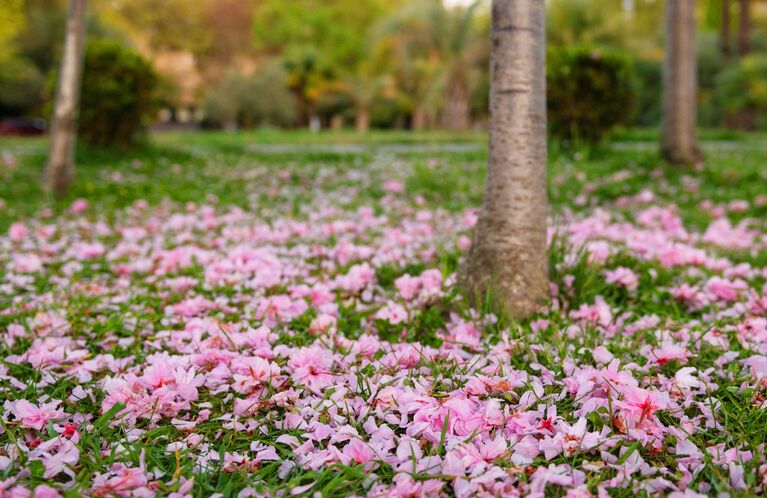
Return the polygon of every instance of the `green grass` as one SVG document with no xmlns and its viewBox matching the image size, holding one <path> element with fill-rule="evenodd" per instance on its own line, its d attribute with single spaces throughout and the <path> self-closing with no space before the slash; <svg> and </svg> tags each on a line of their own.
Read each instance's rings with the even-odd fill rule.
<svg viewBox="0 0 767 498">
<path fill-rule="evenodd" d="M 422 196 L 424 207 L 458 212 L 481 203 L 487 154 L 484 134 L 375 132 L 371 134 L 260 131 L 239 133 L 207 132 L 158 134 L 140 148 L 126 152 L 79 149 L 77 155 L 77 179 L 66 199 L 55 200 L 42 193 L 38 184 L 47 149 L 45 139 L 0 139 L 0 150 L 15 157 L 16 169 L 0 168 L 0 196 L 6 206 L 0 210 L 0 232 L 17 219 L 38 215 L 47 207 L 55 214 L 65 211 L 74 199 L 85 197 L 106 218 L 141 198 L 155 204 L 165 201 L 202 203 L 215 196 L 220 204 L 234 204 L 267 216 L 303 216 L 306 198 L 341 193 L 350 179 L 337 173 L 367 169 L 359 196 L 349 200 L 348 207 L 370 204 L 384 196 L 383 182 L 392 178 L 403 179 L 409 197 Z M 752 203 L 760 195 L 767 195 L 767 180 L 765 136 L 715 131 L 701 132 L 707 160 L 701 170 L 665 166 L 658 161 L 655 130 L 631 130 L 615 135 L 620 143 L 572 152 L 552 146 L 549 164 L 551 210 L 556 217 L 567 210 L 588 211 L 650 188 L 658 197 L 654 204 L 675 204 L 688 225 L 703 230 L 712 219 L 699 205 L 701 198 L 724 204 L 736 199 L 752 201 L 748 209 L 734 219 L 749 217 L 765 223 L 767 207 Z M 611 256 L 606 265 L 590 265 L 585 257 L 565 266 L 566 248 L 557 246 L 550 254 L 552 279 L 561 289 L 566 275 L 575 276 L 575 288 L 567 304 L 572 309 L 601 295 L 613 306 L 641 315 L 657 314 L 678 324 L 701 318 L 683 309 L 662 289 L 680 275 L 624 253 Z M 196 475 L 195 497 L 219 492 L 227 496 L 246 486 L 268 484 L 270 492 L 287 491 L 312 481 L 324 497 L 363 493 L 366 474 L 360 467 L 342 466 L 321 471 L 295 470 L 285 482 L 277 478 L 278 464 L 267 463 L 253 473 L 212 471 Z M 767 441 L 767 411 L 753 408 L 752 392 L 740 390 L 739 368 L 732 367 L 733 381 L 719 386 L 711 395 L 722 403 L 715 409 L 722 426 L 694 440 L 701 447 L 719 442 L 756 448 Z M 137 293 L 106 321 L 97 324 L 87 315 L 96 303 L 85 295 L 68 299 L 67 319 L 82 337 L 131 336 L 120 316 L 134 304 L 142 304 L 147 313 L 137 319 L 159 321 L 167 304 L 179 301 L 181 296 L 169 296 L 167 303 Z M 192 475 L 192 463 L 165 452 L 166 443 L 179 438 L 177 429 L 166 425 L 148 431 L 139 441 L 128 445 L 122 460 L 138 464 L 142 449 L 147 463 L 168 475 Z M 89 485 L 88 476 L 115 461 L 115 455 L 100 453 L 105 441 L 114 442 L 126 437 L 123 428 L 108 423 L 115 414 L 107 412 L 81 440 L 84 455 L 72 497 Z M 559 370 L 573 345 L 556 322 L 563 315 L 551 314 L 554 325 L 534 339 L 528 322 L 514 328 L 512 340 L 548 346 L 534 360 L 547 368 Z M 435 332 L 443 328 L 454 303 L 436 303 L 419 314 L 406 339 L 436 345 Z M 624 265 L 643 277 L 636 295 L 606 284 L 601 270 Z M 610 345 L 617 356 L 643 363 L 636 346 L 658 342 L 651 333 L 637 333 L 637 337 Z M 280 334 L 280 343 L 301 346 L 315 340 L 306 331 L 312 317 L 307 314 L 290 323 L 291 334 Z M 418 265 L 377 268 L 377 280 L 382 287 L 392 291 L 394 280 L 404 273 L 419 274 L 426 266 Z M 356 337 L 363 314 L 351 306 L 340 310 L 339 328 L 348 338 Z M 714 490 L 727 490 L 728 475 L 715 465 L 707 465 L 693 483 L 711 482 Z M 255 436 L 229 432 L 219 441 L 221 450 L 246 450 Z M 439 359 L 428 367 L 444 379 L 445 391 L 450 391 L 457 366 Z M 693 364 L 701 371 L 712 367 L 721 350 L 703 348 Z M 46 388 L 51 397 L 60 399 L 76 385 L 72 380 L 60 379 Z M 6 365 L 12 375 L 38 381 L 42 375 L 25 364 Z M 731 259 L 767 266 L 767 254 L 726 253 Z M 114 356 L 144 358 L 141 343 L 112 349 Z M 602 343 L 598 333 L 582 338 L 580 356 Z M 453 272 L 458 257 L 448 250 L 441 254 L 441 266 Z M 213 441 L 221 423 L 210 420 L 198 429 Z M 530 355 L 513 355 L 509 362 L 521 370 L 529 369 Z M 488 341 L 494 341 L 509 322 L 502 320 L 488 329 Z M 56 287 L 44 277 L 34 282 L 38 295 Z M 401 329 L 380 327 L 383 336 L 398 341 Z M 392 478 L 392 469 L 382 466 L 375 471 L 383 481 Z M 41 469 L 31 466 L 30 482 L 43 482 Z M 199 293 L 212 298 L 226 289 L 197 289 Z M 83 268 L 83 281 L 100 271 L 96 266 Z M 570 409 L 571 398 L 564 398 L 558 407 L 563 414 Z M 18 398 L 35 396 L 36 388 L 32 383 Z M 257 436 L 271 442 L 280 434 L 277 430 Z M 0 315 L 0 327 L 19 318 Z M 222 410 L 220 401 L 213 396 L 214 412 Z M 203 270 L 198 266 L 185 271 L 198 276 Z M 592 421 L 595 426 L 605 423 L 597 414 Z M 646 277 L 651 270 L 658 273 L 654 280 Z M 651 462 L 653 457 L 643 450 L 643 457 Z M 704 325 L 692 327 L 699 334 Z"/>
<path fill-rule="evenodd" d="M 46 139 L 0 139 L 0 153 L 11 153 L 17 160 L 16 170 L 0 169 L 0 197 L 6 205 L 0 212 L 0 230 L 5 230 L 12 220 L 33 215 L 45 206 L 61 213 L 75 198 L 85 197 L 107 215 L 142 198 L 154 204 L 166 198 L 179 202 L 200 202 L 213 195 L 222 203 L 251 207 L 259 186 L 282 171 L 290 170 L 290 181 L 298 192 L 312 190 L 318 168 L 337 169 L 364 168 L 374 160 L 395 172 L 406 167 L 408 192 L 423 196 L 428 206 L 458 210 L 481 203 L 486 156 L 485 137 L 481 134 L 376 132 L 366 135 L 349 132 L 311 134 L 303 131 L 287 132 L 268 130 L 237 133 L 216 132 L 166 133 L 154 135 L 149 143 L 128 152 L 77 149 L 77 178 L 70 193 L 62 200 L 53 200 L 40 190 L 39 182 L 47 151 Z M 736 135 L 738 139 L 724 146 L 703 142 L 707 157 L 702 171 L 664 166 L 659 162 L 653 142 L 640 142 L 641 147 L 608 144 L 595 149 L 573 152 L 550 146 L 550 199 L 556 210 L 567 205 L 579 210 L 575 202 L 582 193 L 590 194 L 590 202 L 611 202 L 620 196 L 636 194 L 662 176 L 668 179 L 656 191 L 662 200 L 678 204 L 685 220 L 701 227 L 710 219 L 697 205 L 701 197 L 722 203 L 737 199 L 752 200 L 765 193 L 767 145 L 764 135 Z M 621 139 L 651 138 L 656 132 L 640 130 L 617 136 Z M 383 195 L 380 183 L 372 182 L 364 192 L 373 200 Z M 767 216 L 767 206 L 747 211 L 743 216 Z M 331 190 L 344 184 L 325 178 L 323 186 Z M 699 183 L 696 193 L 683 190 L 684 183 Z M 625 181 L 615 182 L 610 176 L 620 172 L 626 175 Z M 300 200 L 280 198 L 284 208 Z M 703 132 L 704 139 L 729 133 Z"/>
</svg>

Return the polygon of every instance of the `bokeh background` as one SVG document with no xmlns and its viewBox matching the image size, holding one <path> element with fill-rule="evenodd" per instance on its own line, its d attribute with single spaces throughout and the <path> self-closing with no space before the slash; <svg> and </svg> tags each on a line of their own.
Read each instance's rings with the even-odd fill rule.
<svg viewBox="0 0 767 498">
<path fill-rule="evenodd" d="M 232 130 L 262 127 L 328 129 L 482 129 L 487 119 L 488 69 L 490 16 L 489 2 L 426 0 L 92 0 L 89 4 L 88 39 L 85 61 L 80 134 L 85 143 L 114 146 L 138 140 L 143 130 L 216 128 Z M 548 0 L 548 60 L 551 131 L 566 139 L 600 140 L 615 127 L 654 127 L 659 123 L 663 42 L 663 2 L 659 0 Z M 754 130 L 767 128 L 767 3 L 759 0 L 702 0 L 698 1 L 699 125 Z M 4 134 L 44 133 L 50 112 L 66 16 L 66 0 L 3 0 L 0 15 L 0 118 Z"/>
</svg>

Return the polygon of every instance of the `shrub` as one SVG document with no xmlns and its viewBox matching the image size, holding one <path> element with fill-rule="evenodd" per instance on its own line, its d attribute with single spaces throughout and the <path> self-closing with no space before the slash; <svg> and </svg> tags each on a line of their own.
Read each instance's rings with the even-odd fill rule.
<svg viewBox="0 0 767 498">
<path fill-rule="evenodd" d="M 697 56 L 698 107 L 697 112 L 699 126 L 716 127 L 721 125 L 723 120 L 723 111 L 721 103 L 717 95 L 718 77 L 730 63 L 728 59 L 722 55 L 718 37 L 714 34 L 702 33 L 698 38 L 698 43 L 696 52 Z"/>
<path fill-rule="evenodd" d="M 8 58 L 8 59 L 0 64 L 0 115 L 15 115 L 32 113 L 36 110 L 45 86 L 45 78 L 34 65 L 27 60 L 19 57 Z"/>
<path fill-rule="evenodd" d="M 234 126 L 246 127 L 265 126 L 289 126 L 295 123 L 295 99 L 286 86 L 286 74 L 279 64 L 271 64 L 258 71 L 255 75 L 249 77 L 236 73 L 230 73 L 209 93 L 205 104 L 206 120 L 213 125 L 229 127 Z"/>
<path fill-rule="evenodd" d="M 717 78 L 716 97 L 723 109 L 726 124 L 740 128 L 749 129 L 767 127 L 767 121 L 764 117 L 767 113 L 767 56 L 759 54 L 754 54 L 742 58 L 736 63 L 726 68 Z"/>
<path fill-rule="evenodd" d="M 634 63 L 636 91 L 636 111 L 630 124 L 645 127 L 652 127 L 659 126 L 661 119 L 662 85 L 662 62 L 658 61 L 643 59 L 635 59 Z"/>
<path fill-rule="evenodd" d="M 156 109 L 154 91 L 157 85 L 157 78 L 150 64 L 136 52 L 115 41 L 95 40 L 87 44 L 85 55 L 79 121 L 79 136 L 85 142 L 91 145 L 102 147 L 112 146 L 124 147 L 135 142 L 144 128 L 146 123 Z"/>
<path fill-rule="evenodd" d="M 617 54 L 582 48 L 563 48 L 550 51 L 548 58 L 547 73 L 547 93 L 548 115 L 550 130 L 553 136 L 567 140 L 582 140 L 592 142 L 600 141 L 615 126 L 625 123 L 631 118 L 636 102 L 633 67 L 627 59 Z"/>
</svg>

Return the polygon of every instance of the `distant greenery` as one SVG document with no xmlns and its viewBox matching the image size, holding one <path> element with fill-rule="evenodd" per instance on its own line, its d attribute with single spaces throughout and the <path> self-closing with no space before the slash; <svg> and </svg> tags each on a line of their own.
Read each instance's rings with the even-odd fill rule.
<svg viewBox="0 0 767 498">
<path fill-rule="evenodd" d="M 462 130 L 483 126 L 487 119 L 490 18 L 489 1 L 479 0 L 451 7 L 441 0 L 297 0 L 288 2 L 281 0 L 121 0 L 89 3 L 88 38 L 110 39 L 141 50 L 144 55 L 162 62 L 163 104 L 208 110 L 206 125 L 218 127 L 307 127 L 311 121 L 329 127 L 421 129 L 444 128 Z M 626 118 L 628 126 L 657 126 L 660 120 L 661 74 L 663 55 L 663 10 L 658 0 L 552 0 L 547 2 L 547 43 L 554 53 L 582 46 L 621 56 L 632 64 L 634 77 L 617 79 L 613 87 L 624 96 L 631 89 L 636 95 L 636 112 Z M 759 95 L 761 79 L 753 58 L 767 50 L 767 13 L 753 8 L 751 23 L 752 56 L 744 59 L 734 49 L 738 28 L 738 2 L 732 2 L 731 52 L 724 53 L 721 38 L 721 0 L 696 2 L 698 25 L 699 122 L 700 126 L 767 129 L 758 102 L 744 102 L 744 95 Z M 44 84 L 55 70 L 62 45 L 66 0 L 9 0 L 0 15 L 0 116 L 39 115 L 52 96 Z M 559 79 L 549 81 L 550 99 L 572 93 L 571 80 Z M 582 74 L 592 71 L 592 61 L 584 57 L 568 65 Z M 601 127 L 579 126 L 579 134 L 602 136 Z M 594 96 L 597 87 L 589 85 L 577 91 Z M 182 69 L 174 66 L 173 58 L 183 58 Z M 578 119 L 593 123 L 592 112 Z M 572 116 L 563 130 L 571 134 Z"/>
<path fill-rule="evenodd" d="M 547 96 L 549 127 L 553 136 L 570 141 L 579 139 L 589 142 L 597 142 L 603 139 L 610 130 L 619 125 L 629 122 L 636 107 L 636 100 L 633 68 L 629 60 L 620 55 L 591 48 L 566 48 L 550 51 L 547 64 Z"/>
<path fill-rule="evenodd" d="M 86 47 L 81 95 L 81 103 L 79 115 L 79 137 L 88 145 L 100 147 L 124 147 L 135 143 L 156 108 L 155 93 L 157 78 L 150 64 L 136 52 L 114 41 L 96 40 L 89 42 Z"/>
<path fill-rule="evenodd" d="M 80 147 L 77 154 L 77 178 L 68 196 L 60 200 L 49 199 L 40 191 L 39 180 L 47 152 L 46 139 L 0 139 L 0 154 L 14 158 L 15 168 L 0 168 L 0 228 L 3 232 L 12 220 L 33 214 L 48 206 L 56 212 L 66 210 L 74 199 L 85 197 L 105 216 L 142 198 L 156 204 L 167 198 L 179 202 L 200 202 L 212 195 L 222 203 L 250 207 L 249 192 L 263 192 L 262 183 L 290 165 L 291 176 L 303 189 L 292 189 L 310 196 L 319 185 L 309 171 L 343 171 L 376 162 L 404 169 L 409 195 L 422 195 L 427 206 L 459 210 L 481 203 L 486 159 L 486 137 L 483 133 L 408 132 L 373 132 L 369 134 L 264 130 L 255 132 L 208 132 L 156 134 L 151 141 L 127 153 Z M 701 135 L 706 156 L 705 170 L 698 172 L 664 167 L 657 159 L 657 130 L 628 130 L 614 134 L 623 141 L 597 148 L 565 151 L 550 146 L 550 194 L 552 207 L 583 209 L 575 202 L 587 184 L 599 190 L 598 197 L 608 200 L 641 192 L 661 168 L 665 176 L 681 183 L 683 176 L 699 181 L 700 194 L 676 188 L 655 192 L 678 205 L 685 220 L 697 226 L 707 225 L 711 217 L 697 205 L 701 196 L 723 203 L 738 199 L 755 199 L 764 193 L 767 171 L 763 165 L 767 135 L 702 130 Z M 379 179 L 353 201 L 362 204 L 383 194 Z M 302 200 L 277 198 L 268 201 L 276 209 L 290 209 Z M 323 188 L 334 190 L 343 186 L 331 175 L 322 179 Z M 605 180 L 619 171 L 632 173 L 623 183 Z M 742 216 L 767 217 L 767 206 L 760 206 Z"/>
<path fill-rule="evenodd" d="M 729 66 L 718 76 L 717 97 L 724 111 L 724 118 L 733 125 L 747 128 L 752 127 L 757 127 L 761 129 L 767 127 L 767 56 L 760 54 L 754 54 L 743 58 L 736 64 Z"/>
<path fill-rule="evenodd" d="M 209 93 L 205 103 L 206 125 L 229 128 L 238 127 L 247 128 L 268 125 L 287 127 L 295 124 L 296 116 L 294 98 L 285 84 L 285 72 L 278 64 L 271 64 L 255 75 L 249 77 L 236 73 L 230 73 L 217 85 Z"/>
</svg>

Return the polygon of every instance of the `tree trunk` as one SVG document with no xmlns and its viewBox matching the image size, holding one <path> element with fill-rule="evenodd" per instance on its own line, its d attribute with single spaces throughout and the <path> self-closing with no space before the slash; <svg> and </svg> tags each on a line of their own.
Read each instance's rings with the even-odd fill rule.
<svg viewBox="0 0 767 498">
<path fill-rule="evenodd" d="M 743 56 L 749 53 L 751 49 L 751 29 L 750 0 L 739 0 L 739 19 L 738 42 L 738 55 Z"/>
<path fill-rule="evenodd" d="M 417 130 L 422 130 L 426 128 L 427 115 L 424 109 L 420 106 L 416 106 L 412 114 L 412 120 L 411 125 L 412 129 Z"/>
<path fill-rule="evenodd" d="M 446 101 L 444 106 L 442 123 L 444 127 L 451 130 L 462 131 L 468 129 L 470 124 L 470 113 L 469 92 L 463 85 L 457 84 L 449 85 L 446 95 Z"/>
<path fill-rule="evenodd" d="M 695 0 L 667 0 L 665 13 L 666 49 L 663 71 L 663 114 L 661 134 L 661 153 L 664 159 L 673 164 L 689 164 L 699 162 L 702 157 L 697 144 L 695 128 L 696 124 L 697 87 L 695 37 Z"/>
<path fill-rule="evenodd" d="M 730 0 L 722 0 L 721 22 L 720 31 L 720 39 L 719 41 L 721 53 L 725 56 L 730 56 L 730 42 L 731 34 L 730 36 L 731 20 L 731 4 Z"/>
<path fill-rule="evenodd" d="M 51 133 L 51 149 L 43 180 L 44 189 L 58 196 L 65 195 L 74 177 L 74 151 L 76 142 L 77 122 L 85 36 L 86 0 L 70 0 L 67 20 L 65 45 L 59 75 Z"/>
<path fill-rule="evenodd" d="M 545 2 L 538 0 L 494 0 L 492 6 L 492 42 L 490 68 L 489 158 L 485 195 L 467 261 L 461 272 L 461 283 L 475 302 L 482 302 L 488 297 L 516 318 L 529 317 L 548 296 L 547 216 L 547 173 L 545 47 Z"/>
<path fill-rule="evenodd" d="M 364 133 L 369 132 L 370 122 L 370 112 L 367 108 L 363 107 L 358 107 L 356 115 L 356 128 L 357 132 Z"/>
</svg>

